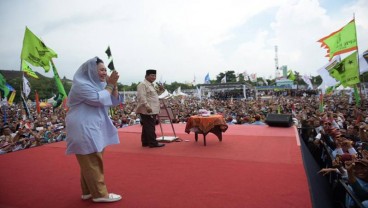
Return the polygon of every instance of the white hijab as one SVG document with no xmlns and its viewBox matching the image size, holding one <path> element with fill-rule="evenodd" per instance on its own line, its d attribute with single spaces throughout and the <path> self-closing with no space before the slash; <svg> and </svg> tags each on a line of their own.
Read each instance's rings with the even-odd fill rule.
<svg viewBox="0 0 368 208">
<path fill-rule="evenodd" d="M 103 90 L 106 85 L 106 82 L 101 82 L 99 78 L 97 69 L 97 65 L 96 60 L 97 62 L 98 57 L 95 57 L 91 59 L 82 64 L 74 75 L 73 80 L 72 86 L 68 96 L 68 104 L 67 102 L 68 107 L 71 107 L 80 103 L 83 102 L 84 98 L 90 93 L 97 92 Z"/>
</svg>

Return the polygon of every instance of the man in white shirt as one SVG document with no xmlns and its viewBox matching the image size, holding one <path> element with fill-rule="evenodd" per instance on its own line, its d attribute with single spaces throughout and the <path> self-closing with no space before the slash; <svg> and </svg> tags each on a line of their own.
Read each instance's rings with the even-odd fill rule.
<svg viewBox="0 0 368 208">
<path fill-rule="evenodd" d="M 141 139 L 143 147 L 162 147 L 166 145 L 157 142 L 156 139 L 155 127 L 157 114 L 159 113 L 160 109 L 160 105 L 159 100 L 158 93 L 155 88 L 153 83 L 156 79 L 156 70 L 150 69 L 146 71 L 145 80 L 137 86 L 137 97 L 138 103 L 135 112 L 140 115 L 140 121 L 142 125 L 142 132 Z M 163 91 L 163 87 L 159 85 L 161 91 Z"/>
</svg>

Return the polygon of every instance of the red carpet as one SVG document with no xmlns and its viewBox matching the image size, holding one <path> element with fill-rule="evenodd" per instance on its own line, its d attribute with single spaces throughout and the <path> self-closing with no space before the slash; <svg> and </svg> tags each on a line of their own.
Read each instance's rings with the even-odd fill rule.
<svg viewBox="0 0 368 208">
<path fill-rule="evenodd" d="M 219 142 L 213 134 L 207 135 L 207 146 L 203 146 L 203 138 L 200 134 L 198 142 L 195 142 L 193 133 L 189 134 L 184 133 L 184 124 L 176 124 L 175 128 L 177 135 L 184 141 L 168 143 L 165 148 L 142 148 L 140 142 L 140 133 L 141 129 L 140 125 L 119 129 L 121 144 L 108 147 L 104 155 L 106 183 L 109 191 L 123 195 L 123 200 L 109 204 L 98 204 L 80 199 L 79 170 L 75 156 L 65 156 L 65 142 L 55 143 L 3 155 L 0 155 L 0 207 L 10 208 L 37 207 L 64 207 L 77 208 L 82 207 L 171 208 L 191 207 L 200 208 L 232 207 L 236 208 L 253 207 L 259 208 L 312 207 L 307 180 L 305 174 L 295 128 L 279 128 L 264 126 L 244 126 L 232 125 L 223 135 L 223 141 Z M 170 125 L 163 125 L 165 135 L 172 135 Z M 160 133 L 158 125 L 156 129 Z"/>
</svg>

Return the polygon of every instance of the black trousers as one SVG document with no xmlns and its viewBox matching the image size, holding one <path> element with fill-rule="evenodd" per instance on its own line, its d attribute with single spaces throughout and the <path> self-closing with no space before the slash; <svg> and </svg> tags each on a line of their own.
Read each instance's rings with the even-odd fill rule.
<svg viewBox="0 0 368 208">
<path fill-rule="evenodd" d="M 155 126 L 156 122 L 156 115 L 148 115 L 140 114 L 141 119 L 142 129 L 141 139 L 142 145 L 157 145 L 158 143 L 156 140 Z"/>
</svg>

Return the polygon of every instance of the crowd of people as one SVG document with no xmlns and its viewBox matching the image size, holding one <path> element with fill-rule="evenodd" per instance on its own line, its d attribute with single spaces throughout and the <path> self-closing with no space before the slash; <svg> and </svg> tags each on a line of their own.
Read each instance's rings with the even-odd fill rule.
<svg viewBox="0 0 368 208">
<path fill-rule="evenodd" d="M 341 93 L 323 98 L 323 105 L 321 105 L 319 99 L 309 99 L 303 96 L 299 101 L 294 99 L 294 104 L 297 104 L 295 115 L 296 119 L 300 122 L 299 127 L 301 137 L 308 147 L 321 169 L 318 173 L 328 176 L 335 193 L 344 193 L 338 197 L 335 197 L 335 203 L 340 207 L 368 207 L 368 137 L 367 133 L 368 127 L 368 122 L 367 105 L 366 100 L 362 97 L 362 103 L 355 103 L 351 93 Z M 353 193 L 351 195 L 345 193 Z"/>
<path fill-rule="evenodd" d="M 260 96 L 256 99 L 219 99 L 205 98 L 201 99 L 191 96 L 172 97 L 165 100 L 165 104 L 173 110 L 175 116 L 171 122 L 176 123 L 185 123 L 188 117 L 198 114 L 199 109 L 206 109 L 213 114 L 219 114 L 223 115 L 228 124 L 239 125 L 264 124 L 268 113 L 291 114 L 295 125 L 301 130 L 301 137 L 306 143 L 320 165 L 322 174 L 336 174 L 352 188 L 364 206 L 368 206 L 368 116 L 367 105 L 363 97 L 361 105 L 356 105 L 355 100 L 350 93 L 343 93 L 325 96 L 322 100 L 316 91 L 306 92 L 285 93 L 286 96 L 274 96 L 270 92 L 266 99 Z M 42 109 L 41 113 L 37 114 L 34 108 L 31 108 L 31 118 L 27 117 L 25 112 L 20 104 L 14 104 L 1 114 L 1 120 L 0 153 L 2 154 L 54 142 L 63 141 L 65 137 L 65 109 L 61 108 L 55 109 L 48 107 Z M 124 100 L 124 104 L 116 106 L 110 110 L 110 118 L 117 129 L 133 125 L 140 125 L 140 117 L 134 113 L 138 102 L 134 96 Z M 331 157 L 332 164 L 326 168 L 326 154 Z M 354 203 L 350 200 L 345 203 Z"/>
<path fill-rule="evenodd" d="M 51 107 L 42 109 L 40 114 L 35 113 L 36 109 L 32 107 L 32 117 L 27 116 L 26 112 L 21 104 L 14 104 L 6 108 L 2 108 L 1 116 L 0 149 L 0 154 L 3 154 L 38 146 L 45 144 L 62 141 L 65 140 L 66 134 L 64 127 L 65 127 L 64 119 L 65 117 L 65 111 L 62 109 L 52 109 Z"/>
</svg>

